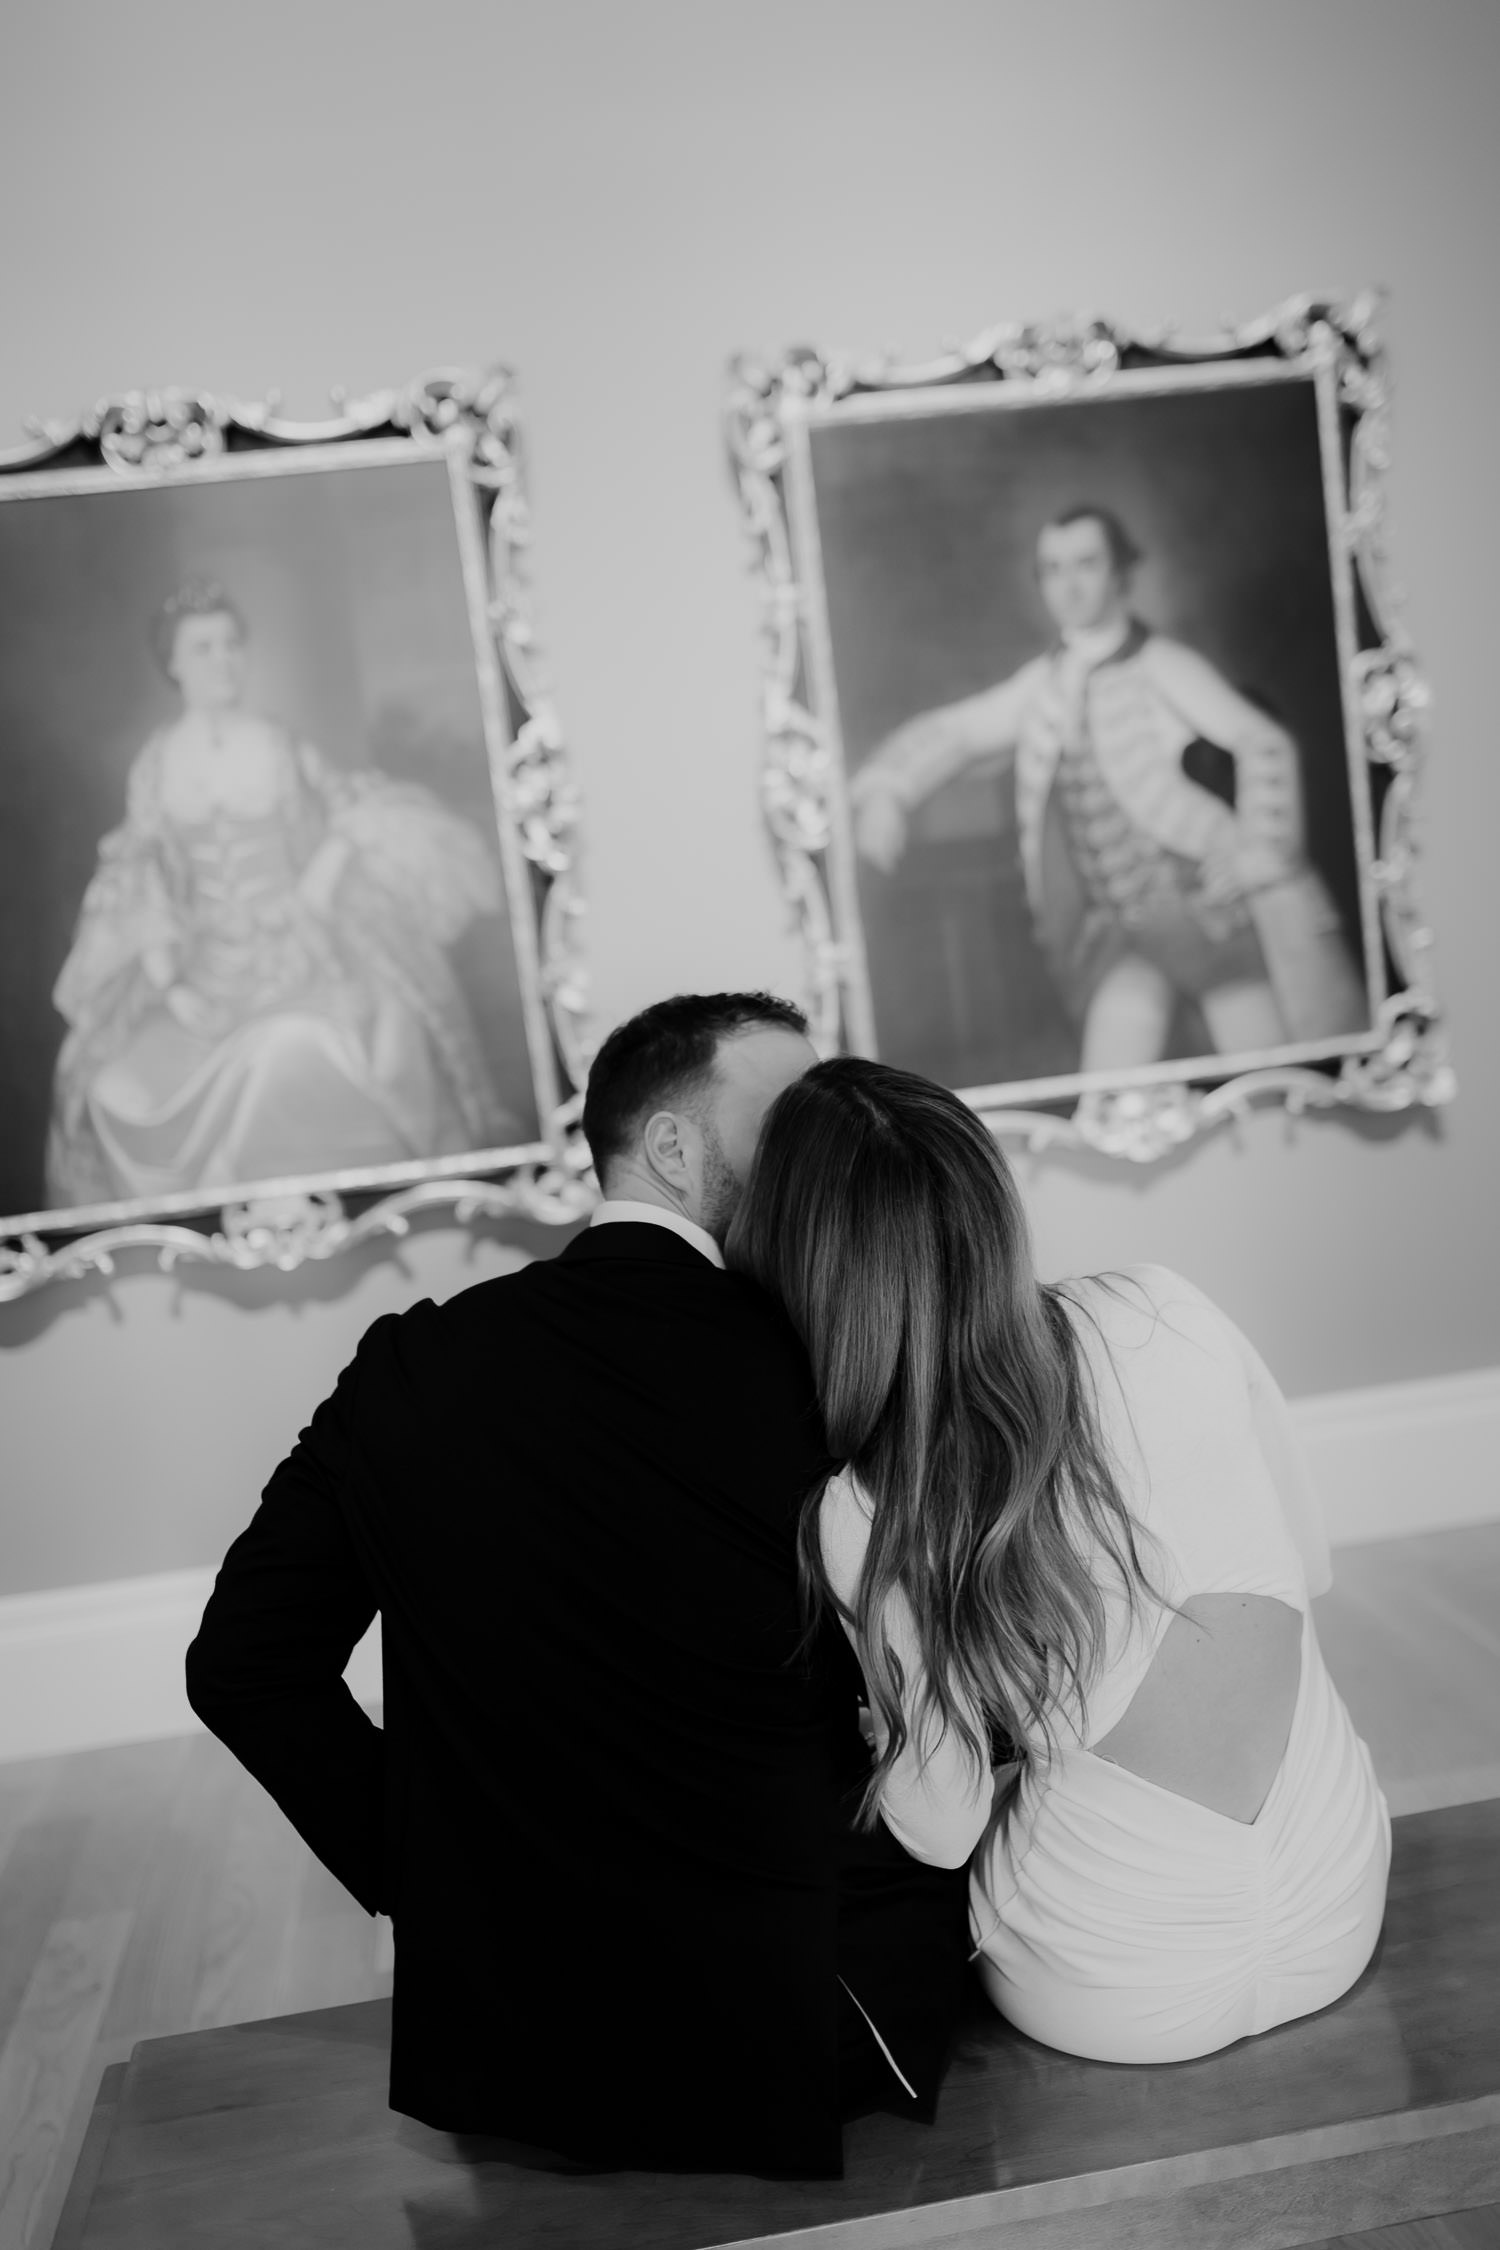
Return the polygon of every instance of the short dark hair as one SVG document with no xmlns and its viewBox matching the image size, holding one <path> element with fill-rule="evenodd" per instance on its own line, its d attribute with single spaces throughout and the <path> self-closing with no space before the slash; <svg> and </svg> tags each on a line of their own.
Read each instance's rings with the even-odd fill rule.
<svg viewBox="0 0 1500 2250">
<path fill-rule="evenodd" d="M 763 992 L 676 995 L 651 1005 L 612 1031 L 594 1057 L 588 1078 L 581 1123 L 601 1182 L 608 1163 L 626 1153 L 643 1120 L 657 1109 L 684 1101 L 705 1090 L 712 1077 L 720 1041 L 751 1028 L 778 1028 L 806 1036 L 807 1016 L 791 1003 Z"/>
<path fill-rule="evenodd" d="M 1118 515 L 1109 507 L 1081 502 L 1051 515 L 1042 529 L 1063 529 L 1084 521 L 1094 521 L 1101 527 L 1115 572 L 1123 577 L 1142 560 L 1142 552 Z"/>
<path fill-rule="evenodd" d="M 162 604 L 151 621 L 150 638 L 153 653 L 162 671 L 169 676 L 178 628 L 188 618 L 223 614 L 231 618 L 242 640 L 247 632 L 244 616 L 232 596 L 220 582 L 209 578 L 193 578 L 184 582 Z"/>
</svg>

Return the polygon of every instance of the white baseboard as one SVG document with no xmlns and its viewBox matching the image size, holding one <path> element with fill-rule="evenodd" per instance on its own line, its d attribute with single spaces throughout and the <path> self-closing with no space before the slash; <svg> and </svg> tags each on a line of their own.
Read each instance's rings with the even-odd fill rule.
<svg viewBox="0 0 1500 2250">
<path fill-rule="evenodd" d="M 1292 1410 L 1321 1494 L 1331 1543 L 1336 1547 L 1500 1520 L 1500 1367 L 1295 1400 Z"/>
<path fill-rule="evenodd" d="M 139 1578 L 0 1598 L 0 1762 L 202 1731 L 186 1700 L 183 1658 L 195 1635 L 217 1572 L 212 1566 Z M 352 1655 L 345 1677 L 361 1702 L 378 1702 L 381 1692 L 379 1617 Z"/>
<path fill-rule="evenodd" d="M 209 1568 L 0 1598 L 0 1761 L 172 1736 L 198 1730 L 183 1690 L 183 1662 L 216 1574 Z M 1300 1400 L 1293 1409 L 1323 1496 L 1330 1537 L 1335 1547 L 1500 1519 L 1500 1368 Z M 378 1702 L 381 1691 L 379 1619 L 353 1653 L 346 1677 L 361 1702 Z"/>
</svg>

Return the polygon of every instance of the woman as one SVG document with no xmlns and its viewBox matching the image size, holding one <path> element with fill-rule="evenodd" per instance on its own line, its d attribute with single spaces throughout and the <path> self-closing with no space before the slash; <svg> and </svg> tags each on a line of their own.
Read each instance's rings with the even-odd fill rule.
<svg viewBox="0 0 1500 2250">
<path fill-rule="evenodd" d="M 155 652 L 182 700 L 179 717 L 150 736 L 130 769 L 125 823 L 106 838 L 53 999 L 69 1027 L 57 1063 L 48 1166 L 51 1201 L 66 1207 L 420 1159 L 494 1145 L 510 1137 L 446 951 L 474 916 L 499 909 L 498 870 L 477 831 L 425 790 L 371 773 L 339 773 L 280 725 L 245 708 L 245 633 L 240 613 L 221 586 L 198 582 L 181 588 L 156 619 Z"/>
<path fill-rule="evenodd" d="M 1016 1188 L 993 1139 L 961 1101 L 919 1077 L 852 1057 L 822 1064 L 782 1094 L 769 1116 L 727 1255 L 781 1300 L 809 1349 L 833 1455 L 846 1463 L 804 1515 L 802 1561 L 811 1593 L 843 1618 L 867 1678 L 877 1752 L 867 1803 L 919 1859 L 957 1866 L 972 1852 L 971 1921 L 984 1988 L 1008 2020 L 1047 2045 L 1114 2062 L 1170 2061 L 1200 2055 L 1332 2002 L 1365 1968 L 1382 1923 L 1390 1821 L 1365 1750 L 1323 1666 L 1309 1600 L 1328 1583 L 1327 1552 L 1283 1399 L 1250 1345 L 1195 1287 L 1157 1266 L 1055 1286 L 1037 1281 Z M 992 1781 L 990 1743 L 999 1737 L 1010 1759 Z"/>
</svg>

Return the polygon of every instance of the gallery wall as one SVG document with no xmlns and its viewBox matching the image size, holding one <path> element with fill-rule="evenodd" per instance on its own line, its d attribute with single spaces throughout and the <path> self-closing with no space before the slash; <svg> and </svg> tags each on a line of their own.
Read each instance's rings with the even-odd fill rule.
<svg viewBox="0 0 1500 2250">
<path fill-rule="evenodd" d="M 1422 890 L 1432 915 L 1462 1094 L 1442 1116 L 1294 1123 L 1270 1113 L 1150 1171 L 1082 1159 L 1021 1159 L 1044 1266 L 1054 1272 L 1156 1258 L 1188 1270 L 1252 1331 L 1291 1392 L 1302 1396 L 1500 1365 L 1500 1108 L 1494 618 L 1500 462 L 1491 415 L 1500 308 L 1488 282 L 1499 177 L 1500 12 L 1485 0 L 1077 0 L 1054 10 L 1002 0 L 603 0 L 264 0 L 256 10 L 139 0 L 124 19 L 101 0 L 20 0 L 3 34 L 7 119 L 0 151 L 0 445 L 31 415 L 66 415 L 109 391 L 170 382 L 283 401 L 311 416 L 336 384 L 359 394 L 436 364 L 508 358 L 524 386 L 539 616 L 586 806 L 595 1005 L 606 1023 L 668 989 L 758 984 L 795 991 L 800 965 L 758 825 L 754 607 L 717 430 L 727 355 L 805 341 L 926 353 L 998 319 L 1080 309 L 1200 331 L 1295 293 L 1385 284 L 1397 394 L 1390 530 L 1410 628 L 1437 693 Z M 163 1274 L 126 1260 L 113 1278 L 0 1306 L 0 1595 L 211 1563 L 249 1512 L 261 1482 L 374 1315 L 556 1247 L 542 1229 L 471 1239 L 439 1226 L 396 1248 L 290 1276 Z M 510 1412 L 497 1370 L 496 1473 Z"/>
</svg>

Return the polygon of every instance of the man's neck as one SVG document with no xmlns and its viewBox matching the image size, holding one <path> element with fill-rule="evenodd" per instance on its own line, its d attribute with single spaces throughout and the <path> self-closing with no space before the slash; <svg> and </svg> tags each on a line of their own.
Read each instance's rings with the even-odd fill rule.
<svg viewBox="0 0 1500 2250">
<path fill-rule="evenodd" d="M 724 1268 L 722 1248 L 706 1228 L 660 1197 L 649 1202 L 621 1194 L 618 1183 L 612 1182 L 611 1188 L 593 1212 L 590 1227 L 618 1223 L 642 1223 L 667 1229 L 686 1241 L 717 1267 Z"/>
<path fill-rule="evenodd" d="M 1115 653 L 1129 633 L 1131 622 L 1128 612 L 1121 610 L 1113 616 L 1094 625 L 1066 629 L 1061 636 L 1063 648 L 1090 664 L 1096 664 Z"/>
<path fill-rule="evenodd" d="M 648 1174 L 640 1174 L 630 1169 L 621 1171 L 611 1170 L 607 1178 L 601 1182 L 602 1199 L 607 1202 L 628 1202 L 651 1205 L 678 1218 L 697 1224 L 701 1223 L 696 1213 L 688 1209 L 683 1199 L 674 1199 L 669 1191 Z"/>
</svg>

